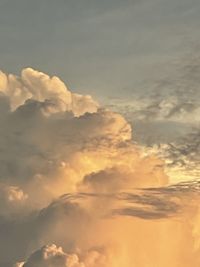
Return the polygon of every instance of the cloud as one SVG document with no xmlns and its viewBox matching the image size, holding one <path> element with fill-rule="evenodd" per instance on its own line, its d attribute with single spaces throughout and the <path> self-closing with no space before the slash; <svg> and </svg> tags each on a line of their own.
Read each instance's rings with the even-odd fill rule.
<svg viewBox="0 0 200 267">
<path fill-rule="evenodd" d="M 45 246 L 40 249 L 42 250 L 39 250 L 33 253 L 25 263 L 19 263 L 15 266 L 28 267 L 45 267 L 43 266 L 50 267 L 54 266 L 67 267 L 83 267 L 84 265 L 80 263 L 78 258 L 77 255 L 68 255 L 64 253 L 61 247 L 57 247 L 53 244 L 54 245 Z"/>
<path fill-rule="evenodd" d="M 128 91 L 129 96 L 122 98 L 111 98 L 108 103 L 108 107 L 124 115 L 127 120 L 133 125 L 134 133 L 134 140 L 142 144 L 150 146 L 155 144 L 172 143 L 176 142 L 185 137 L 193 132 L 194 128 L 199 128 L 200 109 L 199 106 L 199 72 L 200 68 L 199 45 L 193 45 L 192 49 L 180 58 L 174 59 L 164 65 L 163 63 L 162 73 L 156 74 L 157 77 L 150 77 L 147 81 Z"/>
<path fill-rule="evenodd" d="M 96 112 L 98 105 L 90 96 L 82 96 L 77 94 L 73 94 L 68 90 L 63 82 L 56 76 L 50 77 L 42 72 L 36 71 L 30 68 L 27 68 L 23 70 L 22 69 L 21 78 L 11 74 L 7 75 L 1 72 L 0 75 L 0 90 L 4 95 L 8 97 L 11 109 L 14 110 L 25 103 L 28 99 L 35 100 L 39 102 L 45 102 L 46 109 L 45 110 L 47 114 L 68 111 L 72 111 L 76 115 L 81 115 L 87 112 Z"/>
<path fill-rule="evenodd" d="M 69 190 L 70 184 L 69 179 L 73 185 L 73 177 L 67 177 L 66 173 L 74 172 L 74 176 L 81 176 L 75 179 L 80 179 L 88 172 L 98 170 L 97 162 L 92 165 L 89 162 L 93 160 L 90 155 L 98 152 L 102 147 L 115 146 L 131 139 L 131 129 L 129 125 L 122 116 L 111 112 L 107 110 L 99 109 L 95 101 L 89 96 L 82 96 L 69 92 L 63 83 L 56 77 L 51 78 L 43 73 L 35 71 L 31 69 L 24 69 L 20 78 L 15 76 L 2 74 L 0 91 L 2 92 L 1 103 L 1 126 L 0 135 L 1 139 L 0 146 L 1 150 L 0 159 L 2 166 L 0 173 L 0 179 L 5 183 L 11 183 L 15 186 L 19 186 L 29 191 L 35 192 L 30 182 L 34 182 L 36 187 L 48 187 L 47 180 L 51 175 L 51 181 L 60 175 L 69 181 L 64 190 Z M 89 170 L 80 170 L 86 166 L 78 167 L 73 166 L 76 162 L 81 161 L 81 157 L 89 158 L 87 165 L 91 165 Z M 105 160 L 109 156 L 104 148 Z M 41 196 L 44 192 L 41 189 Z M 83 172 L 82 176 L 79 172 Z"/>
<path fill-rule="evenodd" d="M 12 214 L 16 214 L 19 212 L 23 212 L 21 211 L 25 208 L 27 199 L 28 199 L 28 195 L 24 192 L 19 187 L 15 186 L 9 186 L 1 184 L 0 185 L 0 213 L 1 217 L 3 214 L 4 216 Z"/>
<path fill-rule="evenodd" d="M 4 184 L 21 188 L 28 196 L 28 207 L 38 206 L 43 207 L 53 198 L 65 193 L 77 190 L 77 185 L 88 175 L 109 169 L 114 169 L 122 175 L 120 168 L 127 169 L 127 174 L 134 176 L 132 186 L 146 186 L 161 185 L 167 181 L 166 177 L 162 171 L 162 162 L 156 159 L 142 158 L 139 148 L 132 143 L 131 127 L 121 115 L 99 107 L 97 103 L 89 96 L 79 96 L 70 92 L 57 76 L 52 78 L 45 74 L 31 69 L 24 69 L 20 78 L 12 75 L 1 74 L 1 87 L 2 97 L 0 98 L 2 110 L 0 120 L 2 126 L 0 130 L 0 160 L 2 167 L 0 173 L 0 179 Z M 139 170 L 142 164 L 146 165 L 146 171 Z M 138 175 L 141 181 L 136 177 Z"/>
<path fill-rule="evenodd" d="M 176 190 L 167 187 L 170 181 L 164 170 L 164 162 L 154 155 L 147 155 L 132 139 L 132 130 L 130 125 L 121 115 L 101 107 L 89 96 L 83 96 L 71 93 L 60 79 L 28 68 L 23 70 L 20 77 L 1 73 L 0 84 L 0 127 L 0 191 L 1 195 L 0 214 L 0 266 L 9 267 L 17 263 L 18 267 L 50 266 L 93 267 L 145 266 L 152 267 L 156 265 L 164 267 L 174 266 L 177 261 L 184 267 L 191 263 L 193 267 L 198 266 L 199 257 L 193 258 L 194 254 L 199 251 L 199 236 L 192 234 L 198 232 L 198 209 L 194 203 L 188 205 L 188 199 L 194 199 L 197 203 L 199 198 L 190 186 L 186 195 L 183 187 L 177 186 Z M 183 260 L 181 254 L 186 255 Z M 172 239 L 174 244 L 169 245 Z"/>
<path fill-rule="evenodd" d="M 56 266 L 63 267 L 90 267 L 98 265 L 100 267 L 106 266 L 102 263 L 104 262 L 104 258 L 102 257 L 98 251 L 91 251 L 84 256 L 81 261 L 78 254 L 69 254 L 65 253 L 61 247 L 58 247 L 54 244 L 50 245 L 47 245 L 36 251 L 30 256 L 26 262 L 17 263 L 14 267 L 52 267 Z"/>
<path fill-rule="evenodd" d="M 106 194 L 88 194 L 84 193 L 74 194 L 68 194 L 53 202 L 39 213 L 33 221 L 33 217 L 27 225 L 31 226 L 32 234 L 32 239 L 28 230 L 27 232 L 30 239 L 38 242 L 33 242 L 31 251 L 37 250 L 29 256 L 26 256 L 27 260 L 23 262 L 24 266 L 48 266 L 55 264 L 56 260 L 67 260 L 69 256 L 73 254 L 76 260 L 76 264 L 83 264 L 79 266 L 90 267 L 99 266 L 106 267 L 111 265 L 117 267 L 121 264 L 150 264 L 151 267 L 156 263 L 164 267 L 177 261 L 183 266 L 187 266 L 191 261 L 194 267 L 198 266 L 199 260 L 198 252 L 199 250 L 199 235 L 192 231 L 198 231 L 199 218 L 197 206 L 188 200 L 193 199 L 194 202 L 199 201 L 199 183 L 194 181 L 190 183 L 182 183 L 168 187 L 137 190 L 126 193 Z M 47 244 L 51 244 L 53 240 L 65 249 L 58 248 L 54 245 L 44 245 L 40 244 L 41 241 Z M 62 257 L 57 257 L 61 252 Z M 37 228 L 37 230 L 33 228 L 34 224 Z M 138 247 L 138 241 L 142 246 Z M 41 250 L 36 248 L 42 246 Z M 138 229 L 142 230 L 142 235 Z M 186 246 L 189 242 L 190 247 Z M 159 246 L 162 242 L 163 246 Z M 159 256 L 157 253 L 159 249 Z"/>
<path fill-rule="evenodd" d="M 199 80 L 200 60 L 197 46 L 181 59 L 170 62 L 171 73 L 165 71 L 155 80 L 151 84 L 147 82 L 149 88 L 145 87 L 145 94 L 143 90 L 133 93 L 132 97 L 135 100 L 129 100 L 115 99 L 111 105 L 111 109 L 122 113 L 133 126 L 133 139 L 146 148 L 148 147 L 157 154 L 166 161 L 165 169 L 171 181 L 178 182 L 182 180 L 189 180 L 198 179 L 200 174 L 199 167 L 199 135 L 200 131 L 199 126 L 200 111 L 199 106 Z"/>
</svg>

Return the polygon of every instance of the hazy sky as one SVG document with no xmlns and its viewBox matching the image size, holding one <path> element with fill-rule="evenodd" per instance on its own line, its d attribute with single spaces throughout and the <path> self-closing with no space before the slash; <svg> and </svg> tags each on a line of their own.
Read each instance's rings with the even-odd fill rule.
<svg viewBox="0 0 200 267">
<path fill-rule="evenodd" d="M 67 83 L 70 88 L 80 92 L 86 92 L 99 97 L 108 96 L 128 95 L 133 90 L 142 89 L 144 83 L 150 84 L 163 73 L 170 71 L 174 60 L 181 59 L 188 51 L 192 52 L 200 41 L 199 24 L 200 0 L 95 0 L 14 0 L 0 0 L 0 32 L 1 36 L 0 49 L 1 60 L 0 68 L 6 72 L 19 73 L 23 67 L 29 66 L 59 76 Z"/>
<path fill-rule="evenodd" d="M 200 128 L 200 0 L 14 0 L 0 0 L 0 70 L 0 122 L 0 267 L 84 267 L 128 267 L 132 266 L 143 267 L 177 267 L 200 266 Z"/>
</svg>

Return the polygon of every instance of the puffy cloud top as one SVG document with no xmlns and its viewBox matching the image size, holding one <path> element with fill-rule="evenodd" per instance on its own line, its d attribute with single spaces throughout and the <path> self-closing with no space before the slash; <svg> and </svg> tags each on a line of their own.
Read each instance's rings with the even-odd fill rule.
<svg viewBox="0 0 200 267">
<path fill-rule="evenodd" d="M 83 96 L 76 94 L 71 93 L 64 84 L 57 76 L 51 77 L 41 72 L 34 70 L 30 68 L 27 68 L 21 71 L 21 78 L 11 74 L 7 75 L 2 72 L 0 74 L 0 90 L 2 94 L 8 97 L 11 109 L 14 110 L 25 103 L 29 99 L 35 100 L 41 102 L 45 102 L 48 107 L 46 110 L 47 114 L 52 113 L 67 111 L 71 111 L 78 116 L 83 114 L 87 112 L 97 112 L 98 104 L 89 96 Z"/>
<path fill-rule="evenodd" d="M 22 263 L 19 263 L 15 266 L 22 267 L 52 267 L 56 266 L 63 267 L 84 267 L 84 265 L 79 262 L 78 256 L 74 254 L 70 255 L 68 255 L 64 253 L 61 247 L 57 247 L 57 246 L 53 244 L 54 245 L 47 245 L 43 247 L 39 250 L 33 253 L 26 262 Z"/>
</svg>

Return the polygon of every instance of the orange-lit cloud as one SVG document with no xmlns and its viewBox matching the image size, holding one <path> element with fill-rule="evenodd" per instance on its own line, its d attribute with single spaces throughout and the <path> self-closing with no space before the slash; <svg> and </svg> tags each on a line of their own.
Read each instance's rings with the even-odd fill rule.
<svg viewBox="0 0 200 267">
<path fill-rule="evenodd" d="M 121 115 L 100 107 L 90 96 L 82 96 L 70 92 L 59 78 L 52 77 L 29 68 L 22 71 L 21 77 L 1 73 L 0 80 L 0 121 L 1 125 L 0 134 L 0 189 L 2 193 L 0 209 L 1 222 L 0 227 L 1 236 L 0 245 L 0 263 L 6 267 L 11 266 L 17 262 L 17 267 L 80 267 L 128 267 L 132 266 L 153 267 L 158 266 L 163 267 L 173 266 L 178 267 L 199 266 L 200 257 L 198 256 L 200 245 L 198 234 L 199 224 L 198 209 L 195 204 L 199 198 L 191 184 L 185 185 L 169 186 L 169 179 L 164 170 L 164 162 L 154 155 L 145 155 L 140 147 L 133 142 L 131 126 Z M 192 198 L 193 202 L 189 203 Z"/>
</svg>

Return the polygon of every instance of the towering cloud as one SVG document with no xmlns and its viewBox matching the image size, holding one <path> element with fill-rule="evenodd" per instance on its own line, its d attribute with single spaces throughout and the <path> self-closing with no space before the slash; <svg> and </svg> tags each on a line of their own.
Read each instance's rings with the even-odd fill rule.
<svg viewBox="0 0 200 267">
<path fill-rule="evenodd" d="M 161 185 L 167 180 L 162 173 L 161 163 L 156 159 L 142 158 L 138 148 L 131 142 L 131 127 L 121 115 L 99 108 L 97 103 L 89 96 L 82 96 L 71 93 L 57 77 L 51 78 L 45 74 L 29 69 L 24 69 L 20 78 L 12 75 L 1 74 L 1 115 L 0 146 L 1 150 L 0 159 L 2 166 L 0 173 L 0 181 L 7 186 L 17 186 L 28 195 L 27 201 L 31 202 L 28 206 L 36 205 L 45 206 L 51 199 L 67 192 L 75 191 L 86 175 L 94 176 L 94 173 L 102 172 L 109 173 L 113 172 L 113 176 L 117 173 L 118 183 L 125 184 L 120 177 L 124 175 L 120 169 L 126 169 L 127 179 L 131 181 L 126 183 L 126 187 L 131 184 L 139 186 L 145 186 Z M 139 168 L 143 164 L 147 165 L 145 169 Z"/>
<path fill-rule="evenodd" d="M 195 234 L 198 230 L 198 212 L 195 205 L 188 205 L 188 200 L 191 196 L 198 201 L 197 196 L 189 186 L 186 195 L 183 191 L 183 187 L 178 187 L 179 191 L 168 187 L 169 179 L 165 173 L 162 161 L 153 155 L 146 156 L 140 147 L 133 142 L 131 126 L 122 116 L 99 106 L 90 96 L 83 96 L 70 92 L 59 78 L 50 76 L 29 68 L 22 71 L 21 78 L 13 75 L 0 74 L 0 183 L 0 232 L 1 236 L 0 245 L 0 265 L 7 267 L 13 266 L 22 267 L 113 267 L 146 266 L 150 267 L 159 266 L 179 266 L 184 267 L 191 263 L 193 267 L 199 266 L 199 240 Z M 190 243 L 189 249 L 183 245 Z M 195 220 L 191 226 L 191 218 Z M 184 260 L 181 253 L 185 255 Z"/>
</svg>

